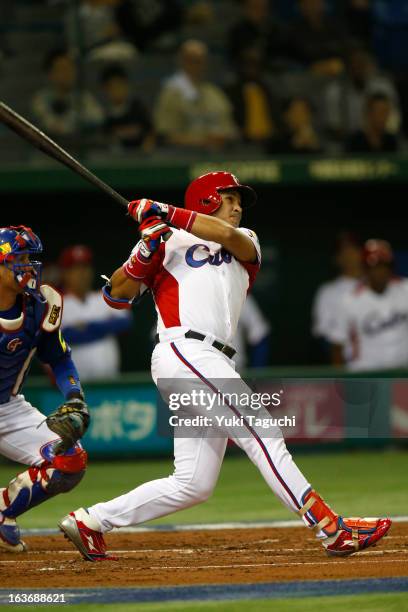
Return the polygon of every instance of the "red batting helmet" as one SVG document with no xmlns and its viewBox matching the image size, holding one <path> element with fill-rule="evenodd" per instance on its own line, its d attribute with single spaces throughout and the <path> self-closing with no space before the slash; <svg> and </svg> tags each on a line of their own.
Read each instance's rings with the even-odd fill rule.
<svg viewBox="0 0 408 612">
<path fill-rule="evenodd" d="M 90 248 L 84 245 L 73 245 L 65 248 L 60 255 L 58 262 L 59 266 L 64 269 L 72 267 L 76 265 L 88 265 L 92 263 L 93 259 L 93 254 Z"/>
<path fill-rule="evenodd" d="M 241 204 L 242 208 L 246 208 L 255 204 L 257 197 L 255 191 L 250 187 L 245 185 L 241 185 L 239 181 L 233 174 L 223 171 L 218 171 L 205 174 L 192 181 L 188 187 L 185 194 L 185 208 L 194 211 L 206 214 L 211 214 L 217 210 L 221 205 L 222 201 L 220 193 L 226 190 L 235 190 L 239 192 L 241 196 Z"/>
<path fill-rule="evenodd" d="M 366 264 L 370 267 L 375 266 L 381 263 L 392 264 L 393 260 L 393 252 L 390 243 L 384 240 L 374 239 L 370 239 L 364 244 L 363 253 L 363 257 Z"/>
</svg>

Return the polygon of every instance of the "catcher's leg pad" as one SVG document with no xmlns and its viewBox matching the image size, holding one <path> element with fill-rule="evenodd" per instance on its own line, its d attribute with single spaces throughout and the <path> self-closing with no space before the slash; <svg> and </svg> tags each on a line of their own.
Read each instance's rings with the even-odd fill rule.
<svg viewBox="0 0 408 612">
<path fill-rule="evenodd" d="M 15 519 L 7 518 L 0 513 L 0 551 L 5 550 L 8 552 L 18 553 L 25 552 L 27 548 L 26 544 L 21 540 L 20 531 Z"/>
<path fill-rule="evenodd" d="M 307 526 L 312 528 L 315 531 L 316 535 L 326 536 L 330 536 L 336 533 L 338 529 L 338 516 L 324 501 L 314 490 L 310 490 L 302 497 L 303 504 L 302 508 L 298 511 L 299 516 L 304 520 Z M 311 520 L 313 520 L 313 525 L 306 521 L 305 517 L 306 513 Z"/>
<path fill-rule="evenodd" d="M 62 455 L 54 456 L 44 462 L 39 466 L 30 468 L 22 473 L 18 474 L 0 494 L 0 515 L 7 518 L 15 518 L 53 496 L 72 490 L 81 480 L 84 476 L 87 462 L 87 453 L 80 445 L 76 445 Z"/>
</svg>

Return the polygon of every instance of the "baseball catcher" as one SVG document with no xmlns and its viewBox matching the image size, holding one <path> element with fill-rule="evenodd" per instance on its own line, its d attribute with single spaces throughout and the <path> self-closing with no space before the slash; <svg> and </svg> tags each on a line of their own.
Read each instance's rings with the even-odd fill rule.
<svg viewBox="0 0 408 612">
<path fill-rule="evenodd" d="M 0 228 L 0 455 L 29 467 L 20 473 L 4 488 L 0 489 L 0 551 L 21 552 L 26 550 L 16 519 L 22 514 L 59 493 L 68 492 L 79 483 L 85 472 L 88 455 L 79 442 L 89 424 L 89 414 L 75 366 L 60 330 L 63 303 L 61 295 L 50 286 L 41 284 L 41 262 L 30 259 L 42 252 L 42 245 L 38 236 L 26 226 Z M 52 369 L 57 384 L 64 398 L 62 405 L 47 418 L 20 394 L 34 354 Z"/>
</svg>

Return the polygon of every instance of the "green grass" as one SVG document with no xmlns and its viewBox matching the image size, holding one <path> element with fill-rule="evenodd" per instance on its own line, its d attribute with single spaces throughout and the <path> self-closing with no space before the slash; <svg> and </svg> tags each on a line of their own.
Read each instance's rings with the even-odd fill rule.
<svg viewBox="0 0 408 612">
<path fill-rule="evenodd" d="M 368 516 L 384 514 L 399 515 L 408 515 L 406 479 L 408 472 L 408 451 L 378 452 L 359 452 L 297 455 L 296 460 L 298 465 L 312 484 L 339 513 L 354 516 L 359 515 Z M 277 499 L 271 492 L 258 471 L 246 457 L 242 455 L 225 459 L 215 494 L 206 503 L 160 519 L 155 523 L 187 523 L 241 521 L 259 521 L 277 519 L 289 519 L 294 517 Z M 73 509 L 109 499 L 125 492 L 148 480 L 167 476 L 172 470 L 172 462 L 168 460 L 105 463 L 91 463 L 85 477 L 79 486 L 67 494 L 57 496 L 21 517 L 20 524 L 23 528 L 53 527 L 62 515 Z M 0 464 L 0 487 L 5 486 L 22 467 L 9 464 Z"/>
<path fill-rule="evenodd" d="M 304 598 L 294 599 L 246 600 L 226 602 L 221 601 L 207 602 L 172 602 L 148 604 L 93 604 L 53 605 L 51 610 L 60 610 L 65 609 L 71 612 L 131 612 L 135 609 L 140 612 L 268 612 L 272 610 L 276 612 L 313 612 L 317 609 L 333 612 L 343 612 L 348 609 L 353 610 L 357 609 L 361 612 L 403 612 L 408 611 L 408 593 L 399 593 L 397 594 L 384 594 Z M 7 606 L 7 610 L 15 611 L 21 610 L 23 606 Z M 50 609 L 50 606 L 40 606 L 35 603 L 35 609 Z M 25 610 L 30 606 L 24 606 Z"/>
</svg>

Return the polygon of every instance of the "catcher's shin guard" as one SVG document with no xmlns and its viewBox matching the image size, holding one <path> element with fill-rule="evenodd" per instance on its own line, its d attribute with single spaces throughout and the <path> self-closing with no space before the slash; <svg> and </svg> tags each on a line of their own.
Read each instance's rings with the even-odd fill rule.
<svg viewBox="0 0 408 612">
<path fill-rule="evenodd" d="M 17 553 L 25 552 L 27 548 L 26 544 L 21 540 L 19 527 L 14 519 L 6 518 L 0 511 L 0 551 L 3 551 Z M 0 496 L 2 491 L 0 489 Z"/>
<path fill-rule="evenodd" d="M 80 482 L 85 472 L 87 460 L 87 453 L 79 445 L 69 450 L 66 454 L 53 457 L 51 461 L 46 461 L 37 467 L 32 467 L 16 476 L 0 494 L 0 511 L 3 518 L 14 519 L 30 509 L 40 504 L 44 501 L 60 493 L 68 492 Z"/>
</svg>

